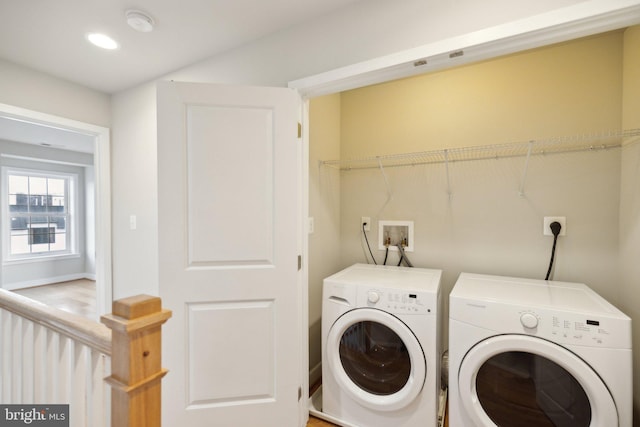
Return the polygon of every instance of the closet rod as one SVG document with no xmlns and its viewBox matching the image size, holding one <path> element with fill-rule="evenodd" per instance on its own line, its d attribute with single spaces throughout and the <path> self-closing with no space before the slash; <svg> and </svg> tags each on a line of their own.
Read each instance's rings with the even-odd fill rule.
<svg viewBox="0 0 640 427">
<path fill-rule="evenodd" d="M 379 156 L 358 158 L 346 160 L 337 160 L 321 161 L 322 165 L 342 170 L 365 169 L 378 169 L 382 166 L 386 168 L 391 167 L 398 167 L 477 160 L 493 159 L 574 152 L 600 150 L 620 147 L 631 138 L 640 136 L 640 129 L 629 129 L 621 131 L 612 131 L 598 134 L 551 138 L 482 146 L 475 146 Z"/>
</svg>

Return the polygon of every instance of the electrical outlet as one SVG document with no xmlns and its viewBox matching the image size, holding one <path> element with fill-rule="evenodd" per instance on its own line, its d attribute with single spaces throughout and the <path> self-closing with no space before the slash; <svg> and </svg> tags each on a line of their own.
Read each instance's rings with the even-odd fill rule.
<svg viewBox="0 0 640 427">
<path fill-rule="evenodd" d="M 371 221 L 370 217 L 361 217 L 361 222 L 360 226 L 362 230 L 364 224 L 364 231 L 370 231 L 371 229 Z"/>
<path fill-rule="evenodd" d="M 560 223 L 561 227 L 560 234 L 558 235 L 562 236 L 566 235 L 566 217 L 544 217 L 543 226 L 543 235 L 549 236 L 553 236 L 550 226 L 551 223 L 556 222 Z"/>
</svg>

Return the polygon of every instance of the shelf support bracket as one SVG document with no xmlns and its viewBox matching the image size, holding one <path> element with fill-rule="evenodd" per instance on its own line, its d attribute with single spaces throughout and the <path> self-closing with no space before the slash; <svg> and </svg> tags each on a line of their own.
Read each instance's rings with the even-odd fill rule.
<svg viewBox="0 0 640 427">
<path fill-rule="evenodd" d="M 529 162 L 531 155 L 534 141 L 529 141 L 528 146 L 524 169 L 523 173 L 519 190 L 519 195 L 520 197 L 524 197 L 524 190 L 526 179 L 527 174 L 529 166 Z"/>
<path fill-rule="evenodd" d="M 380 215 L 389 202 L 393 199 L 393 194 L 386 174 L 382 164 L 382 158 L 378 156 L 377 159 L 379 168 L 384 180 L 387 194 L 387 198 L 385 202 L 379 211 L 377 216 L 380 217 Z"/>
<path fill-rule="evenodd" d="M 449 159 L 449 151 L 448 149 L 444 149 L 445 166 L 446 178 L 446 191 L 449 198 L 450 200 L 452 196 L 452 194 L 450 180 Z"/>
</svg>

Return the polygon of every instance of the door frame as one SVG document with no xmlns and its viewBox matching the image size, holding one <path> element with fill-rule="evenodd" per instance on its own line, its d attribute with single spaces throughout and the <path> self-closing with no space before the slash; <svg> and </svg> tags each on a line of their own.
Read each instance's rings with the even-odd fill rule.
<svg viewBox="0 0 640 427">
<path fill-rule="evenodd" d="M 302 341 L 300 360 L 300 374 L 302 393 L 298 406 L 298 417 L 300 426 L 306 426 L 309 418 L 310 387 L 309 380 L 309 292 L 309 233 L 310 229 L 309 224 L 309 124 L 309 97 L 301 97 L 301 108 L 299 120 L 301 127 L 301 157 L 299 166 L 300 188 L 299 226 L 301 237 L 300 241 L 301 267 L 298 273 L 300 289 L 299 294 L 299 311 L 300 327 L 299 336 Z"/>
<path fill-rule="evenodd" d="M 97 321 L 102 314 L 111 313 L 112 295 L 112 266 L 111 243 L 111 209 L 110 152 L 110 130 L 107 128 L 19 107 L 0 103 L 0 116 L 20 120 L 38 125 L 52 127 L 82 134 L 92 137 L 94 141 L 95 196 L 96 213 L 95 224 L 96 278 L 96 295 Z"/>
</svg>

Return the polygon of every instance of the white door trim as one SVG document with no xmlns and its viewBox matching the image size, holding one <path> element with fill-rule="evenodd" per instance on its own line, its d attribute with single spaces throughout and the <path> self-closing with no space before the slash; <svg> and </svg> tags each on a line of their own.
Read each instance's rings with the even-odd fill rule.
<svg viewBox="0 0 640 427">
<path fill-rule="evenodd" d="M 6 104 L 0 103 L 0 117 L 18 118 L 27 122 L 85 134 L 94 138 L 94 158 L 96 197 L 96 215 L 95 234 L 96 256 L 96 307 L 98 316 L 111 312 L 112 296 L 112 267 L 111 244 L 111 209 L 110 166 L 110 130 L 107 128 Z"/>
<path fill-rule="evenodd" d="M 309 392 L 310 385 L 309 368 L 309 303 L 308 290 L 309 282 L 308 278 L 309 254 L 309 231 L 308 227 L 309 207 L 309 99 L 304 99 L 301 104 L 300 123 L 302 127 L 301 139 L 300 186 L 300 199 L 301 205 L 299 209 L 301 217 L 299 218 L 301 231 L 300 252 L 302 256 L 299 274 L 300 288 L 299 300 L 300 317 L 300 338 L 303 344 L 301 347 L 300 372 L 302 395 L 299 401 L 299 426 L 306 426 L 309 418 L 309 403 L 310 399 Z"/>
<path fill-rule="evenodd" d="M 640 0 L 589 0 L 571 6 L 462 35 L 446 39 L 381 57 L 289 82 L 289 87 L 297 89 L 303 97 L 309 98 L 357 88 L 488 59 L 529 49 L 613 30 L 640 23 Z"/>
</svg>

